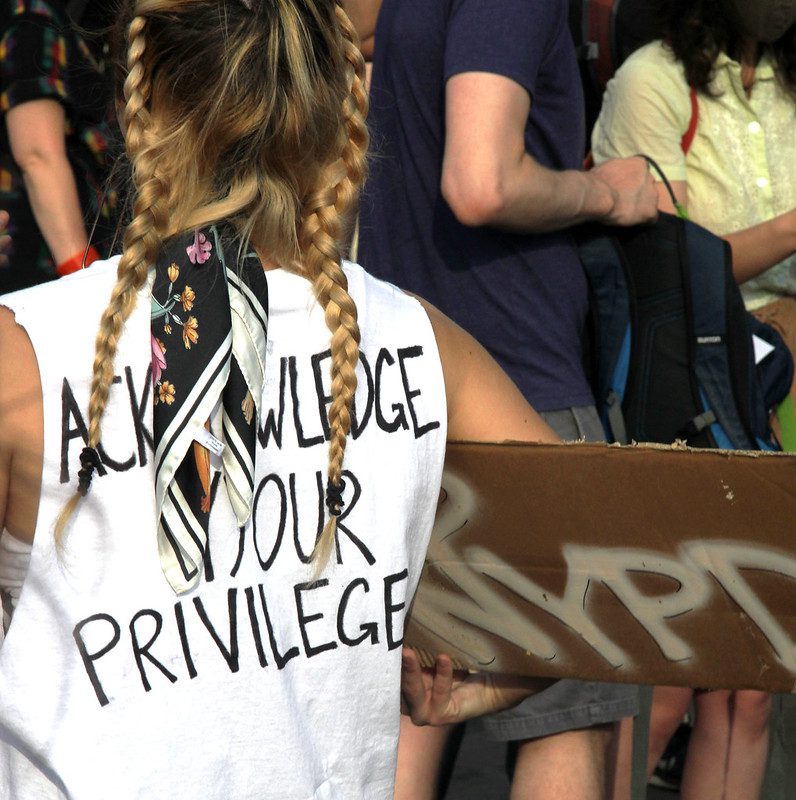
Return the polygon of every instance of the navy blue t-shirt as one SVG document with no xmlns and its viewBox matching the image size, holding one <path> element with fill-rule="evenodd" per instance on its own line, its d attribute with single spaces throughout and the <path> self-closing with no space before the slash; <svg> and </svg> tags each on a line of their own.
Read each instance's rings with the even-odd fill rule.
<svg viewBox="0 0 796 800">
<path fill-rule="evenodd" d="M 533 99 L 525 134 L 526 148 L 540 164 L 555 169 L 579 168 L 585 140 L 582 89 L 567 20 L 567 0 L 384 0 L 377 29 L 370 116 L 374 156 L 361 207 L 359 260 L 371 272 L 429 300 L 466 329 L 488 349 L 538 411 L 591 404 L 593 400 L 582 364 L 582 336 L 587 304 L 586 282 L 573 242 L 567 233 L 519 235 L 492 228 L 471 228 L 458 223 L 441 194 L 440 183 L 444 142 L 444 95 L 446 79 L 463 72 L 478 71 L 503 75 L 522 85 Z"/>
</svg>

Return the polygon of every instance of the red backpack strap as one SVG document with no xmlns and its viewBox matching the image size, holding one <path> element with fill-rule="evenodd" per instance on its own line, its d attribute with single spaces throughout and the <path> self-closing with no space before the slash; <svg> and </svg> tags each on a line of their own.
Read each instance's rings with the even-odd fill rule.
<svg viewBox="0 0 796 800">
<path fill-rule="evenodd" d="M 690 91 L 691 116 L 688 128 L 682 137 L 681 142 L 681 148 L 684 154 L 687 154 L 693 142 L 696 132 L 698 123 L 699 113 L 697 94 L 695 87 L 691 86 Z"/>
</svg>

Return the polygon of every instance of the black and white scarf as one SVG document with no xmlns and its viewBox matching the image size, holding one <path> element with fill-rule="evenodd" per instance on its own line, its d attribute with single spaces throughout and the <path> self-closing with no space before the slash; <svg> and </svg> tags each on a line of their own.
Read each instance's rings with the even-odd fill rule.
<svg viewBox="0 0 796 800">
<path fill-rule="evenodd" d="M 151 331 L 154 401 L 155 490 L 158 519 L 158 547 L 164 575 L 177 594 L 188 590 L 198 581 L 207 544 L 209 516 L 212 502 L 210 452 L 220 455 L 224 484 L 239 525 L 244 525 L 252 512 L 256 436 L 264 380 L 268 300 L 266 275 L 256 254 L 241 255 L 238 239 L 214 227 L 168 240 L 158 256 L 151 298 Z M 221 402 L 221 437 L 214 437 L 209 430 L 209 419 Z"/>
</svg>

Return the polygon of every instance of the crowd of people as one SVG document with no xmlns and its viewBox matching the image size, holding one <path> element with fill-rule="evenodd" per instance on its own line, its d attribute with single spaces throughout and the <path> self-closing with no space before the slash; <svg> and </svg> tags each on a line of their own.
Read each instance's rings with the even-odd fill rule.
<svg viewBox="0 0 796 800">
<path fill-rule="evenodd" d="M 429 670 L 401 642 L 401 630 L 421 569 L 436 506 L 446 439 L 542 441 L 606 439 L 584 363 L 589 293 L 573 232 L 580 223 L 641 226 L 676 208 L 639 153 L 653 157 L 670 180 L 681 213 L 728 240 L 744 302 L 796 351 L 796 1 L 656 0 L 658 34 L 617 67 L 592 134 L 586 128 L 582 80 L 566 0 L 120 0 L 118 7 L 74 0 L 3 0 L 0 48 L 0 295 L 0 589 L 5 639 L 0 635 L 0 794 L 13 798 L 161 797 L 436 798 L 452 727 L 464 721 L 513 750 L 512 800 L 630 800 L 631 721 L 640 708 L 635 686 L 566 680 L 543 686 L 524 679 L 460 675 L 443 654 Z M 691 705 L 696 715 L 680 795 L 686 800 L 754 800 L 760 796 L 769 746 L 770 697 L 763 692 L 707 692 L 655 687 L 649 733 L 649 773 Z M 390 363 L 412 357 L 414 429 L 400 420 L 368 425 L 368 374 L 385 352 Z M 321 408 L 320 434 L 303 429 L 299 406 Z M 778 431 L 794 413 L 794 388 L 771 422 Z M 342 258 L 353 238 L 360 267 Z M 595 167 L 583 169 L 589 136 Z"/>
</svg>

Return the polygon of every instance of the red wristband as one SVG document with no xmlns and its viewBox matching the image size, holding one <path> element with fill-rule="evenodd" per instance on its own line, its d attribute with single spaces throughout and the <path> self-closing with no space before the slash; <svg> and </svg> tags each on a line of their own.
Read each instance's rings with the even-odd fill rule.
<svg viewBox="0 0 796 800">
<path fill-rule="evenodd" d="M 84 253 L 86 253 L 85 262 L 85 267 L 101 258 L 100 254 L 93 246 L 89 246 L 88 251 L 82 250 L 60 263 L 56 267 L 56 271 L 59 276 L 64 276 L 77 271 L 81 269 L 84 263 Z"/>
</svg>

